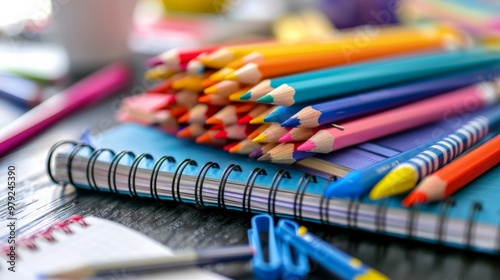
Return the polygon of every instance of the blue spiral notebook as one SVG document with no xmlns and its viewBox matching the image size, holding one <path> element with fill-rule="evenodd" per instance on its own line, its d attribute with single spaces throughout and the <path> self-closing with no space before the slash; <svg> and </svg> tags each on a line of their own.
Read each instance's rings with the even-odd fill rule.
<svg viewBox="0 0 500 280">
<path fill-rule="evenodd" d="M 125 124 L 91 137 L 84 143 L 67 141 L 55 144 L 48 158 L 48 171 L 54 181 L 74 184 L 78 188 L 152 198 L 158 200 L 173 200 L 178 202 L 194 204 L 201 208 L 210 206 L 252 213 L 269 213 L 290 218 L 346 227 L 462 248 L 496 254 L 500 251 L 499 237 L 500 208 L 498 204 L 500 193 L 500 166 L 485 174 L 447 201 L 408 209 L 401 207 L 401 198 L 391 198 L 377 202 L 371 201 L 367 198 L 355 199 L 324 199 L 321 194 L 329 179 L 304 173 L 296 167 L 287 167 L 264 163 L 173 137 L 151 128 L 132 124 Z M 340 171 L 365 166 L 422 142 L 434 132 L 454 129 L 452 122 L 435 124 L 361 145 L 319 160 L 340 167 Z M 350 149 L 356 149 L 358 164 L 353 164 Z"/>
</svg>

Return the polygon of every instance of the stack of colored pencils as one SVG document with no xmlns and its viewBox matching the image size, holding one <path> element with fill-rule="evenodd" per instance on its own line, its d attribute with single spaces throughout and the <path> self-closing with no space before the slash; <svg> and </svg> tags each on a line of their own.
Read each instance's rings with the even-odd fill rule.
<svg viewBox="0 0 500 280">
<path fill-rule="evenodd" d="M 263 41 L 211 46 L 191 49 L 170 50 L 148 61 L 147 79 L 159 79 L 159 83 L 145 93 L 125 99 L 118 114 L 119 120 L 137 122 L 147 125 L 154 125 L 167 132 L 205 144 L 218 146 L 231 153 L 243 154 L 266 161 L 287 164 L 318 154 L 330 153 L 343 148 L 442 119 L 444 111 L 446 116 L 479 109 L 498 100 L 500 95 L 491 93 L 492 86 L 481 83 L 500 75 L 500 56 L 498 52 L 481 48 L 465 49 L 461 34 L 452 29 L 436 26 L 428 27 L 389 27 L 380 29 L 361 42 L 358 33 L 348 32 L 334 38 L 296 42 Z"/>
</svg>

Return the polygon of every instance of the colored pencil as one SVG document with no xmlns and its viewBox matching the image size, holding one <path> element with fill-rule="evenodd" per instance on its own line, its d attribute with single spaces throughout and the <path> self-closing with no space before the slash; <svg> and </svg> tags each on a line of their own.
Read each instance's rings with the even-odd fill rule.
<svg viewBox="0 0 500 280">
<path fill-rule="evenodd" d="M 174 106 L 169 108 L 169 111 L 172 116 L 176 118 L 180 118 L 180 117 L 188 112 L 192 107 L 189 107 L 185 105 L 177 105 L 179 106 Z"/>
<path fill-rule="evenodd" d="M 145 71 L 144 78 L 147 80 L 163 79 L 167 79 L 178 73 L 180 71 L 171 69 L 164 65 L 159 65 Z"/>
<path fill-rule="evenodd" d="M 276 110 L 273 111 L 268 114 L 264 119 L 265 123 L 270 123 L 274 122 L 283 123 L 301 110 L 305 107 L 316 103 L 312 102 L 308 104 L 301 104 L 293 105 L 289 107 L 283 106 L 276 106 Z"/>
<path fill-rule="evenodd" d="M 172 83 L 172 88 L 178 90 L 183 90 L 181 89 L 197 92 L 203 90 L 201 83 L 204 77 L 200 76 L 192 75 L 188 75 L 184 77 L 177 80 Z"/>
<path fill-rule="evenodd" d="M 198 93 L 196 92 L 191 91 L 187 90 L 180 90 L 174 94 L 174 101 L 179 105 L 193 106 L 197 104 L 198 102 Z"/>
<path fill-rule="evenodd" d="M 233 93 L 228 97 L 230 101 L 237 102 L 247 102 L 249 101 L 244 101 L 240 100 L 240 97 L 245 94 L 247 93 L 250 88 L 251 87 L 244 87 Z"/>
<path fill-rule="evenodd" d="M 316 41 L 317 42 L 279 43 L 271 44 L 254 48 L 246 46 L 222 48 L 215 51 L 201 61 L 206 65 L 216 68 L 221 68 L 225 66 L 229 63 L 253 52 L 259 53 L 263 58 L 272 57 L 285 57 L 300 56 L 306 54 L 326 54 L 334 52 L 342 53 L 345 55 L 349 52 L 359 52 L 359 37 L 355 34 L 344 36 L 343 37 Z M 405 33 L 400 33 L 394 34 L 394 32 L 385 33 L 383 30 L 371 38 L 368 44 L 364 46 L 363 51 L 372 48 L 388 48 L 395 45 L 405 44 L 422 45 L 426 48 L 441 46 L 445 43 L 451 44 L 450 39 L 454 36 L 449 31 L 437 30 L 408 29 Z M 455 43 L 459 44 L 459 38 L 455 36 L 456 38 Z"/>
<path fill-rule="evenodd" d="M 237 123 L 243 124 L 247 124 L 250 123 L 251 120 L 257 117 L 268 110 L 269 108 L 269 106 L 262 104 L 256 106 L 244 116 L 239 119 L 238 119 Z"/>
<path fill-rule="evenodd" d="M 286 56 L 281 58 L 269 60 L 264 60 L 257 62 L 248 62 L 243 66 L 237 70 L 227 75 L 225 79 L 233 80 L 248 84 L 254 84 L 264 79 L 323 68 L 376 58 L 382 58 L 386 56 L 390 56 L 418 51 L 433 50 L 441 49 L 444 45 L 441 39 L 433 41 L 413 41 L 409 40 L 396 44 L 390 41 L 385 45 L 377 45 L 373 47 L 368 46 L 361 51 L 354 51 L 351 49 L 347 49 L 341 52 L 334 52 L 322 54 L 313 53 L 295 57 Z M 352 52 L 346 56 L 346 52 Z M 255 57 L 254 61 L 259 61 Z"/>
<path fill-rule="evenodd" d="M 194 139 L 206 132 L 206 128 L 203 125 L 199 124 L 191 124 L 183 128 L 176 133 L 176 136 L 180 138 Z"/>
<path fill-rule="evenodd" d="M 497 136 L 463 156 L 443 167 L 431 175 L 423 179 L 413 191 L 403 200 L 403 205 L 407 207 L 418 204 L 441 200 L 456 192 L 473 180 L 500 163 L 500 135 Z"/>
<path fill-rule="evenodd" d="M 236 105 L 229 105 L 225 106 L 219 111 L 207 119 L 205 123 L 210 125 L 217 124 L 221 124 L 228 125 L 233 124 L 237 122 L 238 116 L 236 112 Z"/>
<path fill-rule="evenodd" d="M 481 83 L 451 92 L 446 94 L 440 95 L 365 117 L 343 123 L 340 124 L 346 129 L 343 132 L 335 128 L 330 128 L 321 130 L 299 147 L 299 151 L 305 151 L 321 153 L 328 153 L 333 151 L 377 138 L 438 120 L 463 112 L 470 112 L 477 110 L 498 100 L 500 96 L 500 91 L 494 88 L 492 83 Z M 470 104 L 474 104 L 473 108 Z"/>
<path fill-rule="evenodd" d="M 279 138 L 278 142 L 281 143 L 294 142 L 301 141 L 305 141 L 307 140 L 320 130 L 326 128 L 324 127 L 319 127 L 317 128 L 291 128 L 286 134 Z"/>
<path fill-rule="evenodd" d="M 147 60 L 146 64 L 151 67 L 160 65 L 164 65 L 171 68 L 171 69 L 178 70 L 180 64 L 185 64 L 194 59 L 203 53 L 210 53 L 221 47 L 216 45 L 212 46 L 205 46 L 197 48 L 191 49 L 172 49 L 165 52 L 157 56 Z"/>
<path fill-rule="evenodd" d="M 218 95 L 201 95 L 203 96 L 199 96 L 198 101 L 200 103 L 208 104 L 210 105 L 223 106 L 231 104 L 231 99 L 230 101 L 227 97 Z"/>
<path fill-rule="evenodd" d="M 218 83 L 214 85 L 204 89 L 204 93 L 207 94 L 216 94 L 227 97 L 236 92 L 241 88 L 240 83 L 239 83 L 235 81 L 230 81 L 226 80 L 224 81 L 218 82 Z"/>
<path fill-rule="evenodd" d="M 217 130 L 219 131 L 223 129 L 225 125 L 221 123 L 219 124 L 212 125 L 207 129 L 212 130 Z"/>
<path fill-rule="evenodd" d="M 278 142 L 279 139 L 287 133 L 291 129 L 282 127 L 280 124 L 276 123 L 272 123 L 268 128 L 261 132 L 258 136 L 253 139 L 254 142 L 261 143 Z"/>
<path fill-rule="evenodd" d="M 284 84 L 291 84 L 319 79 L 326 77 L 337 77 L 344 77 L 341 75 L 353 75 L 357 73 L 372 73 L 375 68 L 378 72 L 382 69 L 393 69 L 399 67 L 403 67 L 406 65 L 416 65 L 418 66 L 424 63 L 432 62 L 432 60 L 437 60 L 441 58 L 449 58 L 447 60 L 460 59 L 463 53 L 469 53 L 469 56 L 480 55 L 491 52 L 479 50 L 480 51 L 460 52 L 452 52 L 448 53 L 444 52 L 435 52 L 423 55 L 404 56 L 380 60 L 380 59 L 377 60 L 338 67 L 332 67 L 320 70 L 312 71 L 270 79 L 265 79 L 250 89 L 246 94 L 241 97 L 242 100 L 251 100 L 255 101 L 269 93 Z"/>
<path fill-rule="evenodd" d="M 207 53 L 202 53 L 195 58 L 191 60 L 187 63 L 186 70 L 185 68 L 186 73 L 193 75 L 199 75 L 203 74 L 206 70 L 205 66 L 201 63 L 200 59 L 201 59 L 206 56 L 207 56 Z"/>
<path fill-rule="evenodd" d="M 351 94 L 357 91 L 367 90 L 372 88 L 390 85 L 433 76 L 439 74 L 461 70 L 473 67 L 495 63 L 500 61 L 500 55 L 488 55 L 475 50 L 473 51 L 456 52 L 461 54 L 460 59 L 454 54 L 444 53 L 440 55 L 421 56 L 418 58 L 414 57 L 403 59 L 391 66 L 381 67 L 376 71 L 372 69 L 359 70 L 355 73 L 339 75 L 329 75 L 316 79 L 294 83 L 284 84 L 275 89 L 266 95 L 258 99 L 257 102 L 276 105 L 289 106 L 315 100 L 327 99 L 331 99 Z"/>
<path fill-rule="evenodd" d="M 442 139 L 424 151 L 407 161 L 402 163 L 395 167 L 376 184 L 369 194 L 369 197 L 374 200 L 398 194 L 403 193 L 414 188 L 421 179 L 442 167 L 444 165 L 460 155 L 479 141 L 488 135 L 489 131 L 497 129 L 500 125 L 500 106 L 494 106 L 494 107 L 480 114 L 465 125 L 459 130 Z"/>
<path fill-rule="evenodd" d="M 467 71 L 442 77 L 434 78 L 429 79 L 372 91 L 321 103 L 305 107 L 290 118 L 282 123 L 282 126 L 291 127 L 314 127 L 364 115 L 395 107 L 430 97 L 489 79 L 500 76 L 500 65 L 495 66 L 473 71 Z"/>
<path fill-rule="evenodd" d="M 257 143 L 252 142 L 250 139 L 243 139 L 243 140 L 239 142 L 229 150 L 230 153 L 234 153 L 248 155 L 253 152 L 259 149 L 260 149 L 261 145 Z"/>
<path fill-rule="evenodd" d="M 206 144 L 221 145 L 227 144 L 227 139 L 221 139 L 215 138 L 215 135 L 220 131 L 213 130 L 209 130 L 204 133 L 196 138 L 196 143 L 202 144 L 202 143 Z"/>
<path fill-rule="evenodd" d="M 181 116 L 178 120 L 181 123 L 194 123 L 205 124 L 206 120 L 211 116 L 220 110 L 220 107 L 216 106 L 212 106 L 204 104 L 197 104 L 192 108 L 185 114 Z"/>
<path fill-rule="evenodd" d="M 274 106 L 272 107 L 271 107 L 266 111 L 257 117 L 251 120 L 250 123 L 251 124 L 263 124 L 264 122 L 264 118 L 268 115 L 275 110 L 276 107 Z"/>
<path fill-rule="evenodd" d="M 291 164 L 302 159 L 309 157 L 314 156 L 314 153 L 304 152 L 296 150 L 301 143 L 281 143 L 272 149 L 268 151 L 258 158 L 259 161 L 268 161 L 281 164 Z"/>
<path fill-rule="evenodd" d="M 217 133 L 214 137 L 217 139 L 226 139 L 241 140 L 246 139 L 249 134 L 255 130 L 255 126 L 244 124 L 233 124 L 225 127 Z"/>
<path fill-rule="evenodd" d="M 254 139 L 256 137 L 269 127 L 272 124 L 263 124 L 261 125 L 246 137 L 249 139 Z"/>
<path fill-rule="evenodd" d="M 211 86 L 221 81 L 224 80 L 225 76 L 226 76 L 234 71 L 235 70 L 227 67 L 223 67 L 225 68 L 220 69 L 212 74 L 206 79 L 202 82 L 202 86 L 203 84 L 206 88 L 207 87 Z"/>
<path fill-rule="evenodd" d="M 265 153 L 272 149 L 278 145 L 280 144 L 278 143 L 266 143 L 268 144 L 261 145 L 261 147 L 255 151 L 249 154 L 250 159 L 251 158 L 254 158 L 262 156 Z"/>
<path fill-rule="evenodd" d="M 223 150 L 227 152 L 229 152 L 231 149 L 232 148 L 238 144 L 238 141 L 233 141 L 235 142 L 230 142 L 230 143 L 223 146 Z"/>
<path fill-rule="evenodd" d="M 177 126 L 177 122 L 176 118 L 172 116 L 168 110 L 161 110 L 150 112 L 138 110 L 132 108 L 122 107 L 117 113 L 116 118 L 121 122 L 133 122 L 148 126 L 157 124 L 166 126 L 170 125 L 173 126 Z"/>
</svg>

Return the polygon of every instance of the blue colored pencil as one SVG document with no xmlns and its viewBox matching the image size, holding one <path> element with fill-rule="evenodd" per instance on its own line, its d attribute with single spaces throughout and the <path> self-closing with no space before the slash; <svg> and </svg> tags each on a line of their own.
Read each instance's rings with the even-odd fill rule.
<svg viewBox="0 0 500 280">
<path fill-rule="evenodd" d="M 289 127 L 300 127 L 313 128 L 318 126 L 368 114 L 383 110 L 388 109 L 444 93 L 489 79 L 500 76 L 500 63 L 491 67 L 479 70 L 462 72 L 457 74 L 448 75 L 443 77 L 433 78 L 425 80 L 364 93 L 338 99 L 305 107 L 290 118 L 282 123 L 282 126 Z M 291 112 L 302 106 L 294 105 L 290 107 L 279 107 L 276 114 L 269 115 L 272 120 L 280 119 L 287 116 Z"/>
<path fill-rule="evenodd" d="M 456 57 L 456 54 L 441 54 L 441 56 L 423 56 L 417 60 L 414 58 L 401 58 L 399 63 L 386 64 L 379 67 L 362 69 L 358 69 L 354 72 L 340 74 L 327 74 L 320 78 L 311 79 L 304 81 L 286 83 L 281 85 L 256 101 L 260 103 L 287 106 L 291 106 L 295 104 L 300 104 L 316 100 L 331 99 L 353 94 L 357 92 L 378 87 L 386 86 L 439 75 L 446 73 L 450 73 L 483 65 L 490 65 L 500 62 L 500 52 L 492 51 L 488 53 L 482 53 L 477 51 L 464 51 L 460 57 Z"/>
<path fill-rule="evenodd" d="M 410 64 L 418 64 L 433 60 L 442 58 L 443 56 L 454 60 L 464 59 L 462 52 L 434 52 L 424 55 L 398 56 L 388 59 L 379 59 L 367 62 L 356 63 L 349 65 L 338 67 L 332 67 L 319 70 L 303 72 L 299 74 L 289 75 L 277 78 L 264 80 L 250 89 L 248 92 L 240 97 L 241 100 L 250 100 L 255 101 L 283 84 L 292 83 L 317 79 L 327 76 L 346 75 L 372 69 L 377 70 L 384 67 L 397 68 L 401 63 Z M 482 55 L 489 52 L 482 50 L 474 50 L 466 52 L 469 54 L 474 55 Z"/>
<path fill-rule="evenodd" d="M 395 167 L 403 162 L 405 162 L 432 146 L 436 142 L 430 141 L 419 146 L 369 166 L 360 170 L 352 170 L 344 177 L 332 182 L 325 188 L 324 194 L 325 198 L 351 196 L 361 196 L 366 194 L 386 175 Z M 500 115 L 500 110 L 499 106 L 495 106 L 491 109 L 489 109 L 484 113 L 480 113 L 480 115 L 488 114 L 488 112 L 497 110 Z M 465 125 L 461 125 L 455 132 L 460 130 Z"/>
</svg>

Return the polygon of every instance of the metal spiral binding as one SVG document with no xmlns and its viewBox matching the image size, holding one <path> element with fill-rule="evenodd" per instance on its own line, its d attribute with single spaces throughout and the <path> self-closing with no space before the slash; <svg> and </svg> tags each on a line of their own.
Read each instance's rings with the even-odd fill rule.
<svg viewBox="0 0 500 280">
<path fill-rule="evenodd" d="M 413 206 L 409 208 L 409 215 L 407 227 L 408 231 L 407 232 L 407 238 L 410 239 L 414 239 L 414 235 L 415 221 L 417 216 L 419 212 L 417 211 L 416 210 L 414 206 Z"/>
<path fill-rule="evenodd" d="M 291 176 L 289 172 L 281 169 L 282 170 L 277 171 L 274 176 L 270 187 L 268 199 L 268 213 L 276 217 L 275 209 L 275 205 L 276 197 L 279 186 L 280 183 L 283 178 L 291 179 Z"/>
<path fill-rule="evenodd" d="M 438 222 L 437 239 L 437 243 L 440 244 L 443 242 L 444 225 L 446 221 L 447 217 L 447 213 L 449 208 L 454 206 L 455 204 L 455 200 L 451 197 L 450 197 L 443 202 L 440 213 Z"/>
<path fill-rule="evenodd" d="M 300 219 L 302 222 L 302 207 L 303 197 L 306 189 L 310 181 L 313 180 L 313 182 L 317 183 L 317 181 L 316 176 L 306 173 L 301 178 L 298 183 L 297 188 L 294 199 L 294 207 L 293 205 L 294 219 L 296 220 Z M 297 204 L 298 206 L 299 204 L 299 208 L 297 211 Z M 296 204 L 299 199 L 300 203 Z M 300 200 L 299 198 L 300 195 Z M 298 211 L 298 216 L 297 214 Z"/>
<path fill-rule="evenodd" d="M 324 195 L 322 195 L 320 200 L 319 209 L 320 223 L 323 225 L 327 224 L 327 223 L 329 219 L 329 214 L 328 212 L 330 199 L 325 199 Z M 331 176 L 326 183 L 325 188 L 333 181 L 335 181 L 339 178 L 336 176 Z M 324 209 L 325 209 L 323 205 L 325 202 L 326 200 L 326 216 L 325 214 L 326 219 L 323 219 L 323 215 Z"/>
<path fill-rule="evenodd" d="M 388 200 L 386 199 L 381 202 L 377 205 L 376 212 L 375 224 L 376 228 L 376 232 L 380 233 L 385 232 L 386 215 L 387 213 L 388 208 L 387 203 L 388 205 Z"/>
<path fill-rule="evenodd" d="M 108 186 L 111 193 L 115 193 L 118 194 L 118 192 L 116 184 L 116 175 L 117 167 L 119 166 L 119 162 L 124 158 L 122 157 L 128 156 L 132 158 L 135 158 L 135 154 L 133 152 L 129 151 L 121 151 L 112 159 L 110 167 L 108 171 Z"/>
<path fill-rule="evenodd" d="M 150 193 L 152 198 L 158 200 L 156 201 L 161 201 L 157 191 L 157 181 L 160 170 L 162 165 L 167 161 L 170 163 L 174 163 L 176 162 L 175 158 L 174 158 L 170 156 L 162 156 L 156 161 L 154 166 L 152 170 L 152 174 L 150 180 Z"/>
<path fill-rule="evenodd" d="M 203 193 L 202 191 L 204 180 L 210 168 L 220 169 L 220 165 L 215 162 L 210 162 L 212 161 L 205 163 L 201 168 L 197 175 L 195 184 L 194 197 L 196 205 L 196 207 L 200 208 L 205 207 L 203 201 Z"/>
<path fill-rule="evenodd" d="M 66 234 L 71 234 L 72 232 L 69 226 L 76 223 L 83 227 L 89 226 L 89 224 L 85 222 L 84 217 L 76 215 L 63 221 L 53 224 L 47 228 L 36 232 L 29 236 L 19 238 L 16 243 L 16 247 L 23 247 L 29 250 L 37 250 L 38 248 L 36 245 L 36 240 L 43 238 L 49 243 L 58 241 L 54 237 L 52 233 L 56 231 L 61 231 Z M 0 253 L 7 254 L 10 250 L 10 245 L 6 244 L 0 248 Z"/>
<path fill-rule="evenodd" d="M 347 223 L 348 227 L 352 228 L 356 228 L 357 226 L 358 213 L 360 205 L 361 205 L 361 198 L 353 198 L 349 200 L 349 201 L 347 213 Z M 354 207 L 355 211 L 353 212 L 352 208 L 353 209 Z"/>
<path fill-rule="evenodd" d="M 233 171 L 242 172 L 242 167 L 236 164 L 230 164 L 230 165 L 226 167 L 220 179 L 219 189 L 217 197 L 218 199 L 218 207 L 222 208 L 225 210 L 227 209 L 225 205 L 224 196 L 225 189 L 227 182 L 228 178 Z"/>
<path fill-rule="evenodd" d="M 245 187 L 243 192 L 242 205 L 242 211 L 246 213 L 248 208 L 248 213 L 251 213 L 250 202 L 251 204 L 251 195 L 254 184 L 256 180 L 259 175 L 267 175 L 267 173 L 265 169 L 261 168 L 255 168 L 250 174 L 246 182 Z M 248 196 L 247 193 L 247 189 L 248 191 Z"/>
<path fill-rule="evenodd" d="M 135 181 L 137 170 L 141 161 L 145 159 L 152 161 L 154 159 L 153 158 L 150 154 L 146 153 L 142 153 L 144 154 L 141 154 L 135 158 L 131 165 L 131 169 L 129 173 L 128 180 L 128 187 L 129 191 L 132 196 L 138 197 L 137 190 L 136 191 Z"/>
<path fill-rule="evenodd" d="M 73 146 L 73 147 L 77 145 L 78 145 L 78 143 L 74 141 L 59 141 L 52 146 L 48 153 L 48 155 L 46 165 L 47 172 L 51 180 L 55 183 L 59 183 L 54 177 L 52 173 L 51 166 L 52 162 L 52 158 L 54 153 L 57 149 L 58 148 L 64 145 L 69 144 Z"/>
<path fill-rule="evenodd" d="M 98 158 L 102 153 L 106 152 L 110 153 L 112 157 L 116 157 L 114 151 L 104 148 L 100 148 L 102 149 L 97 149 L 95 150 L 90 154 L 86 169 L 87 181 L 88 183 L 90 188 L 96 191 L 100 191 L 99 187 L 97 185 L 94 174 L 94 170 L 95 164 Z"/>
<path fill-rule="evenodd" d="M 475 225 L 474 223 L 476 219 L 475 220 L 476 213 L 482 210 L 482 204 L 478 202 L 475 202 L 471 207 L 471 213 L 468 220 L 467 225 L 465 238 L 466 242 L 466 249 L 470 249 L 473 235 L 473 229 L 475 229 Z"/>
<path fill-rule="evenodd" d="M 69 182 L 73 185 L 76 185 L 74 181 L 73 180 L 72 172 L 71 169 L 72 163 L 75 157 L 80 150 L 84 148 L 87 148 L 91 150 L 91 154 L 94 150 L 94 148 L 86 144 L 80 143 L 74 147 L 69 156 L 68 161 L 66 165 L 68 178 Z"/>
<path fill-rule="evenodd" d="M 172 197 L 175 202 L 177 202 L 178 197 L 179 202 L 182 203 L 182 201 L 180 193 L 180 183 L 182 174 L 187 166 L 191 165 L 194 166 L 198 166 L 197 162 L 193 160 L 189 159 L 184 159 L 177 167 L 174 173 L 172 181 L 172 187 L 171 189 L 172 193 Z M 177 198 L 176 198 L 174 192 L 175 190 L 177 194 Z"/>
</svg>

